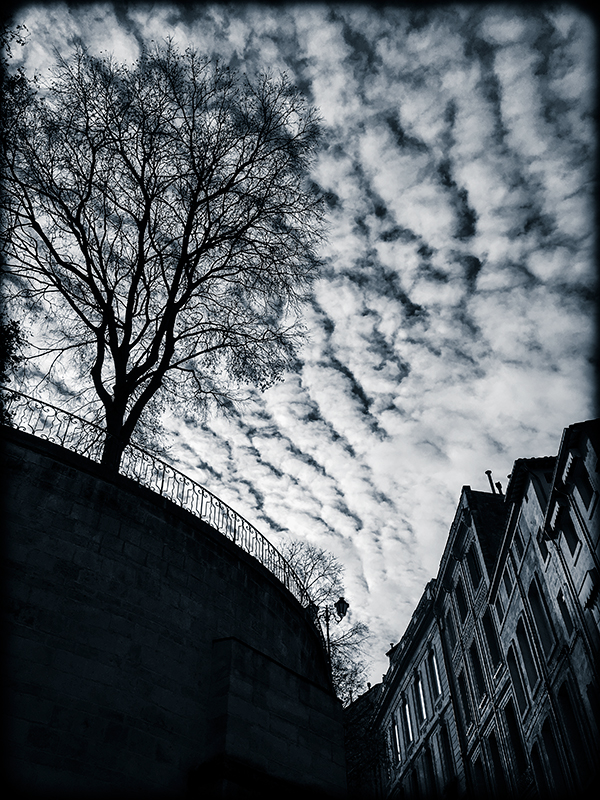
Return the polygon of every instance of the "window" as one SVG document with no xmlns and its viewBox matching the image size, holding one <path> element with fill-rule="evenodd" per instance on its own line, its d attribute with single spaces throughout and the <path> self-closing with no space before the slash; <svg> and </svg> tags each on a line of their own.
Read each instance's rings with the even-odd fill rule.
<svg viewBox="0 0 600 800">
<path fill-rule="evenodd" d="M 460 696 L 463 709 L 463 713 L 466 727 L 469 727 L 472 721 L 472 715 L 465 674 L 463 669 L 458 678 L 458 683 Z"/>
<path fill-rule="evenodd" d="M 436 656 L 434 651 L 430 650 L 428 657 L 428 663 L 430 679 L 431 691 L 432 696 L 435 700 L 440 696 L 442 692 L 440 679 Z"/>
<path fill-rule="evenodd" d="M 484 678 L 481 663 L 477 646 L 474 640 L 469 650 L 476 696 L 478 701 L 480 701 L 486 693 Z"/>
<path fill-rule="evenodd" d="M 584 786 L 590 774 L 590 765 L 587 756 L 581 729 L 577 719 L 576 715 L 566 683 L 563 683 L 558 695 L 559 704 L 567 735 L 568 746 L 571 751 L 571 762 L 577 766 L 577 771 L 581 782 Z"/>
<path fill-rule="evenodd" d="M 522 619 L 520 619 L 517 625 L 517 638 L 522 657 L 529 686 L 532 691 L 538 681 L 538 673 L 536 668 L 527 633 Z"/>
<path fill-rule="evenodd" d="M 434 797 L 436 793 L 436 788 L 435 773 L 432 753 L 430 747 L 427 747 L 424 752 L 423 758 L 424 764 L 424 771 L 427 789 L 426 790 L 426 797 Z"/>
<path fill-rule="evenodd" d="M 480 583 L 482 575 L 475 544 L 473 543 L 469 549 L 466 558 L 467 564 L 472 585 L 474 589 L 477 589 Z"/>
<path fill-rule="evenodd" d="M 545 562 L 547 558 L 549 553 L 545 538 L 541 526 L 538 531 L 536 539 L 539 550 L 543 560 Z"/>
<path fill-rule="evenodd" d="M 510 568 L 507 563 L 503 576 L 503 581 L 508 598 L 510 598 L 511 593 L 512 589 L 512 578 L 510 574 Z"/>
<path fill-rule="evenodd" d="M 554 639 L 547 612 L 544 601 L 539 592 L 535 578 L 531 583 L 528 594 L 528 596 L 539 639 L 545 656 L 548 657 L 552 649 L 554 643 Z"/>
<path fill-rule="evenodd" d="M 443 763 L 444 774 L 447 781 L 448 781 L 452 778 L 454 774 L 452 752 L 447 726 L 445 722 L 444 722 L 441 729 L 441 748 Z"/>
<path fill-rule="evenodd" d="M 562 798 L 566 793 L 566 785 L 562 768 L 560 757 L 551 725 L 550 720 L 547 718 L 542 727 L 542 739 L 547 756 L 552 775 L 555 790 Z"/>
<path fill-rule="evenodd" d="M 445 626 L 449 645 L 451 650 L 453 650 L 456 644 L 456 634 L 453 620 L 451 611 L 449 610 L 446 615 L 445 620 Z"/>
<path fill-rule="evenodd" d="M 581 458 L 577 458 L 574 467 L 572 478 L 585 506 L 586 510 L 589 508 L 593 495 L 593 488 L 591 483 L 584 463 Z"/>
<path fill-rule="evenodd" d="M 579 543 L 579 538 L 567 509 L 563 508 L 560 512 L 558 519 L 559 521 L 559 525 L 570 553 L 573 557 Z"/>
<path fill-rule="evenodd" d="M 522 559 L 524 552 L 524 546 L 523 539 L 520 528 L 521 522 L 515 528 L 513 542 L 514 547 L 514 551 L 518 562 Z"/>
<path fill-rule="evenodd" d="M 537 743 L 535 743 L 532 748 L 531 753 L 531 761 L 535 779 L 538 789 L 538 793 L 540 797 L 547 797 L 550 793 L 550 788 L 547 781 L 542 761 Z"/>
<path fill-rule="evenodd" d="M 502 623 L 504 616 L 504 608 L 501 596 L 498 594 L 495 605 L 496 612 L 500 623 Z"/>
<path fill-rule="evenodd" d="M 503 797 L 507 788 L 506 784 L 505 773 L 495 732 L 491 732 L 488 738 L 488 748 L 491 758 L 494 774 L 494 785 L 496 790 Z"/>
<path fill-rule="evenodd" d="M 467 616 L 468 610 L 462 580 L 459 580 L 456 586 L 455 593 L 458 606 L 460 619 L 463 624 Z"/>
<path fill-rule="evenodd" d="M 397 721 L 394 716 L 392 727 L 392 739 L 393 745 L 392 749 L 396 763 L 400 763 L 401 757 L 401 753 L 400 740 Z"/>
<path fill-rule="evenodd" d="M 488 650 L 493 668 L 496 669 L 501 662 L 502 658 L 496 631 L 489 607 L 483 617 L 483 627 Z"/>
<path fill-rule="evenodd" d="M 518 706 L 522 715 L 526 708 L 528 703 L 523 684 L 520 671 L 512 645 L 509 649 L 507 656 L 507 661 L 514 691 Z"/>
<path fill-rule="evenodd" d="M 420 725 L 425 720 L 427 716 L 424 695 L 422 681 L 420 675 L 417 675 L 415 679 L 415 692 L 417 712 L 418 720 Z"/>
<path fill-rule="evenodd" d="M 565 627 L 567 631 L 567 635 L 570 637 L 574 628 L 573 623 L 569 609 L 565 600 L 564 595 L 562 589 L 558 593 L 557 600 L 559 608 Z"/>
<path fill-rule="evenodd" d="M 412 728 L 410 710 L 408 702 L 405 698 L 403 704 L 403 714 L 405 731 L 406 739 L 409 744 L 413 742 L 413 732 Z"/>
<path fill-rule="evenodd" d="M 518 721 L 517 720 L 512 700 L 509 700 L 504 710 L 505 717 L 507 725 L 508 736 L 508 740 L 511 746 L 517 773 L 523 773 L 527 767 L 527 762 L 521 734 Z"/>
<path fill-rule="evenodd" d="M 485 777 L 485 772 L 480 754 L 476 759 L 473 765 L 473 776 L 476 792 L 476 796 L 485 796 L 487 792 Z"/>
</svg>

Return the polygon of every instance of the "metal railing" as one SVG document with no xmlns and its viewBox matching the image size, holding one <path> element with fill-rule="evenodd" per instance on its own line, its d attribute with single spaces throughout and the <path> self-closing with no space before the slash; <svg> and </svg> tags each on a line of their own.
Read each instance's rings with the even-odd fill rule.
<svg viewBox="0 0 600 800">
<path fill-rule="evenodd" d="M 178 505 L 211 526 L 261 563 L 306 607 L 312 602 L 306 589 L 292 567 L 276 548 L 251 524 L 211 492 L 170 465 L 135 445 L 128 443 L 123 452 L 119 473 Z M 107 433 L 99 426 L 59 408 L 5 387 L 1 387 L 8 425 L 47 440 L 100 464 Z"/>
</svg>

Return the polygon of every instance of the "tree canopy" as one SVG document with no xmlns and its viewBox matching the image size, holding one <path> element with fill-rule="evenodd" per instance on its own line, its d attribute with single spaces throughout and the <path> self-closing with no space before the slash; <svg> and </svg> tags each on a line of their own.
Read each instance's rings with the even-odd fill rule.
<svg viewBox="0 0 600 800">
<path fill-rule="evenodd" d="M 146 51 L 130 66 L 77 49 L 67 58 L 60 58 L 46 83 L 28 79 L 21 73 L 7 81 L 2 154 L 2 235 L 9 305 L 26 315 L 37 315 L 38 338 L 28 355 L 50 381 L 76 374 L 81 402 L 94 410 L 107 431 L 103 463 L 117 470 L 123 449 L 155 409 L 172 402 L 189 414 L 209 403 L 228 404 L 240 384 L 249 383 L 265 389 L 292 363 L 302 332 L 298 311 L 319 268 L 317 250 L 322 234 L 323 204 L 307 173 L 319 136 L 318 116 L 287 78 L 262 75 L 252 80 L 189 49 L 182 53 L 169 42 Z"/>
</svg>

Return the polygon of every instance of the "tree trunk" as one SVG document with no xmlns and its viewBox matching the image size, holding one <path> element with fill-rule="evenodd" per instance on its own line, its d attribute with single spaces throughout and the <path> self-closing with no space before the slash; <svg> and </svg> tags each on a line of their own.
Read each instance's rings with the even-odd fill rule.
<svg viewBox="0 0 600 800">
<path fill-rule="evenodd" d="M 126 443 L 121 439 L 107 432 L 102 455 L 101 464 L 107 474 L 112 475 L 118 474 L 122 456 Z"/>
</svg>

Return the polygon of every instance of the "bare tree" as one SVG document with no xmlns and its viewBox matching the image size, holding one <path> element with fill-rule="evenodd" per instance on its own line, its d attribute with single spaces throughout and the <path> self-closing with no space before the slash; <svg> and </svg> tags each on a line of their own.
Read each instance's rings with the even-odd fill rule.
<svg viewBox="0 0 600 800">
<path fill-rule="evenodd" d="M 80 402 L 98 410 L 107 432 L 102 463 L 116 471 L 124 448 L 155 410 L 172 402 L 187 414 L 212 402 L 226 406 L 245 382 L 265 389 L 291 364 L 303 331 L 297 314 L 320 264 L 316 253 L 323 222 L 322 201 L 307 175 L 319 132 L 316 113 L 284 76 L 276 80 L 264 75 L 252 81 L 189 50 L 182 53 L 170 42 L 143 53 L 132 67 L 93 56 L 80 47 L 67 59 L 59 58 L 47 83 L 27 80 L 22 73 L 9 82 L 2 154 L 2 238 L 8 274 L 9 300 L 25 313 L 36 313 L 42 335 L 30 356 L 49 380 L 77 374 Z"/>
<path fill-rule="evenodd" d="M 343 577 L 344 567 L 332 553 L 317 547 L 303 540 L 288 540 L 279 545 L 281 553 L 291 565 L 306 587 L 313 602 L 318 608 L 319 619 L 324 622 L 326 609 L 329 609 L 331 623 L 330 630 L 331 665 L 333 682 L 338 696 L 346 706 L 366 689 L 366 665 L 363 659 L 363 646 L 370 636 L 368 626 L 361 622 L 349 623 L 342 620 L 336 625 L 334 605 L 340 596 L 344 595 Z"/>
</svg>

